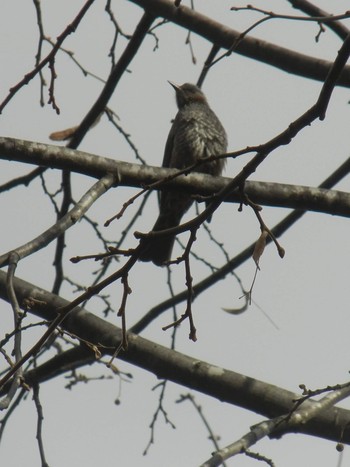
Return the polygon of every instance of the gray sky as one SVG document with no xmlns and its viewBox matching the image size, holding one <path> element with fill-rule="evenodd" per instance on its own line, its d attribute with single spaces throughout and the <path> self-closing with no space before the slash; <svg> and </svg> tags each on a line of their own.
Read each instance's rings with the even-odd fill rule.
<svg viewBox="0 0 350 467">
<path fill-rule="evenodd" d="M 263 256 L 253 295 L 254 304 L 241 316 L 228 315 L 221 309 L 241 306 L 240 290 L 233 278 L 228 278 L 197 298 L 193 305 L 198 337 L 197 343 L 189 342 L 187 321 L 177 333 L 177 350 L 195 357 L 293 391 L 302 383 L 313 389 L 348 381 L 349 319 L 348 277 L 350 224 L 348 220 L 310 212 L 280 239 L 287 253 L 282 261 L 273 246 L 269 246 Z M 62 378 L 43 384 L 40 391 L 44 414 L 43 438 L 50 467 L 85 465 L 196 466 L 205 460 L 214 449 L 198 416 L 188 402 L 174 403 L 187 389 L 169 383 L 165 399 L 165 408 L 176 429 L 164 424 L 161 417 L 156 426 L 155 442 L 146 457 L 141 456 L 150 436 L 149 426 L 158 403 L 158 391 L 150 391 L 157 383 L 155 377 L 118 360 L 119 370 L 133 373 L 133 381 L 121 384 L 121 405 L 114 405 L 119 389 L 117 379 L 81 384 L 70 391 L 63 389 L 67 381 Z M 215 65 L 202 88 L 228 132 L 230 151 L 266 142 L 285 128 L 316 101 L 322 83 L 289 75 L 264 64 L 234 54 Z M 170 122 L 176 111 L 174 93 L 167 80 L 179 83 L 196 81 L 210 49 L 208 42 L 191 35 L 197 65 L 192 64 L 189 47 L 185 45 L 186 31 L 172 24 L 156 29 L 160 47 L 154 52 L 155 40 L 149 36 L 121 81 L 109 105 L 119 116 L 121 125 L 129 133 L 143 158 L 151 165 L 160 165 Z M 272 153 L 251 179 L 314 186 L 319 184 L 349 156 L 349 90 L 336 88 L 325 119 L 302 131 L 291 144 Z M 1 115 L 1 132 L 3 136 L 46 142 L 51 132 L 78 124 L 95 100 L 103 84 L 92 78 L 86 78 L 64 54 L 57 55 L 55 95 L 62 112 L 58 117 L 49 105 L 39 107 L 39 83 L 37 78 L 18 93 Z M 33 67 L 38 37 L 33 2 L 7 2 L 0 20 L 0 55 L 1 63 L 0 98 Z M 12 214 L 2 225 L 2 253 L 31 239 L 54 222 L 53 210 L 37 183 L 27 191 L 23 188 L 0 196 L 0 210 L 4 219 L 10 208 Z M 113 31 L 104 11 L 104 2 L 95 2 L 76 34 L 71 35 L 64 45 L 86 69 L 105 79 L 111 65 L 108 57 Z M 334 61 L 341 42 L 329 30 L 315 43 L 318 25 L 274 19 L 255 29 L 251 34 L 294 50 Z M 301 465 L 337 466 L 338 456 L 334 443 L 299 435 L 286 435 L 282 440 L 262 440 L 252 449 L 272 459 L 278 467 Z M 35 408 L 30 393 L 8 423 L 0 450 L 0 463 L 7 466 L 39 465 L 39 456 L 35 438 L 36 424 Z M 165 270 L 148 264 L 137 264 L 130 276 L 131 295 L 128 302 L 127 315 L 128 325 L 132 325 L 151 307 L 169 296 Z M 239 213 L 236 205 L 224 205 L 215 214 L 212 224 L 213 231 L 232 257 L 259 237 L 259 225 L 248 207 Z M 195 393 L 222 446 L 239 438 L 263 417 Z M 134 153 L 103 117 L 101 123 L 89 132 L 80 149 L 120 160 L 135 162 Z M 69 256 L 95 253 L 99 246 L 83 222 L 69 232 L 66 265 L 71 277 L 88 285 L 96 264 L 70 265 Z M 54 249 L 52 244 L 37 255 L 20 262 L 17 275 L 50 290 L 53 277 L 52 261 Z M 83 2 L 42 2 L 45 32 L 54 39 L 76 15 Z M 240 3 L 205 0 L 196 4 L 205 13 L 241 32 L 259 16 L 248 12 L 230 13 L 229 8 Z M 119 188 L 101 198 L 91 212 L 100 224 L 117 212 L 133 190 Z M 118 21 L 124 32 L 132 33 L 142 11 L 130 2 L 120 1 L 113 5 Z M 171 334 L 160 329 L 173 318 L 170 311 L 143 332 L 144 337 L 169 346 Z M 199 234 L 196 249 L 219 266 L 224 262 L 223 256 L 208 240 L 203 230 Z M 1 161 L 0 184 L 12 177 L 29 171 L 30 167 Z M 151 228 L 158 212 L 154 194 L 145 214 L 134 229 L 146 231 Z M 136 208 L 131 206 L 124 219 L 109 226 L 107 237 L 117 239 Z M 270 228 L 288 213 L 282 209 L 263 208 L 264 220 Z M 248 289 L 254 275 L 254 263 L 251 259 L 236 271 Z M 74 175 L 74 195 L 77 199 L 94 181 Z M 9 306 L 1 302 L 3 333 L 11 330 L 12 316 Z M 234 176 L 249 158 L 244 155 L 240 160 L 229 161 L 225 175 Z M 298 15 L 284 2 L 270 0 L 268 10 Z M 173 268 L 174 287 L 177 292 L 184 289 L 183 266 Z M 228 466 L 253 466 L 258 462 L 241 456 L 227 462 Z M 119 308 L 121 287 L 118 283 L 108 289 L 115 307 Z M 209 274 L 209 270 L 193 262 L 194 283 Z M 81 371 L 96 376 L 108 373 L 101 364 Z M 25 337 L 23 345 L 29 348 L 42 333 L 40 329 Z M 347 0 L 338 0 L 332 14 L 343 13 L 349 6 Z M 335 188 L 349 191 L 348 177 Z M 67 284 L 61 294 L 66 298 L 72 297 L 71 289 Z M 94 312 L 102 306 L 95 300 L 87 308 Z M 125 40 L 119 39 L 116 57 L 125 46 Z M 331 2 L 316 0 L 321 8 L 328 9 Z M 350 462 L 346 447 L 343 457 L 343 467 Z M 255 0 L 254 6 L 265 8 L 267 2 Z M 259 307 L 277 324 L 277 330 L 264 315 Z M 54 188 L 56 178 L 54 173 L 48 177 Z M 110 321 L 119 325 L 116 316 L 109 316 Z"/>
</svg>

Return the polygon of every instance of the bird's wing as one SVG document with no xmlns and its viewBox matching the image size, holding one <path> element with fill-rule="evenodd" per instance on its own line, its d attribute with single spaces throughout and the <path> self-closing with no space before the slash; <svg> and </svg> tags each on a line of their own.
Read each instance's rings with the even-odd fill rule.
<svg viewBox="0 0 350 467">
<path fill-rule="evenodd" d="M 174 128 L 174 124 L 170 130 L 166 143 L 164 153 L 163 159 L 162 166 L 168 168 L 172 166 L 171 162 L 173 149 L 174 137 L 175 136 L 173 128 Z"/>
</svg>

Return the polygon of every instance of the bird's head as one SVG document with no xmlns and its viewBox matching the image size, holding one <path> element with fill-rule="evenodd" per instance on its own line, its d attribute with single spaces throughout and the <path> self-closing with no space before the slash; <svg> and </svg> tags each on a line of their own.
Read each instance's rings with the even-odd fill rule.
<svg viewBox="0 0 350 467">
<path fill-rule="evenodd" d="M 181 108 L 189 104 L 194 102 L 207 103 L 205 96 L 201 89 L 195 85 L 190 83 L 186 83 L 180 86 L 174 83 L 169 81 L 169 84 L 175 89 L 178 108 Z"/>
</svg>

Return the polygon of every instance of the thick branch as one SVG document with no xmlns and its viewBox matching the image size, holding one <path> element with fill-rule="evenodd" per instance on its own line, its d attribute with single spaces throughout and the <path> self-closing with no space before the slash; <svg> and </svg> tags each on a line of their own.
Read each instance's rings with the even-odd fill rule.
<svg viewBox="0 0 350 467">
<path fill-rule="evenodd" d="M 80 151 L 35 142 L 31 142 L 10 138 L 0 137 L 0 159 L 22 162 L 57 169 L 64 169 L 96 178 L 100 178 L 109 173 L 119 173 L 119 186 L 141 187 L 163 179 L 168 176 L 176 174 L 176 169 L 170 169 L 134 164 L 98 156 Z M 347 217 L 350 217 L 350 194 L 343 192 L 295 185 L 261 182 L 254 182 L 246 181 L 245 186 L 245 192 L 254 202 L 264 205 L 300 209 Z M 184 191 L 197 195 L 206 196 L 214 195 L 224 188 L 231 180 L 231 178 L 217 177 L 196 173 L 182 175 L 173 179 L 166 184 L 167 188 Z M 236 191 L 224 201 L 241 203 L 241 195 Z M 350 157 L 342 166 L 343 173 L 348 173 L 350 169 Z"/>
<path fill-rule="evenodd" d="M 252 37 L 246 37 L 242 40 L 240 40 L 241 33 L 230 28 L 198 12 L 183 5 L 176 7 L 173 0 L 130 0 L 133 2 L 157 15 L 166 19 L 199 35 L 211 42 L 225 49 L 229 49 L 237 42 L 237 46 L 234 51 L 245 56 L 265 63 L 293 74 L 313 79 L 320 81 L 324 81 L 332 64 L 327 61 L 305 55 Z M 336 85 L 350 87 L 350 66 L 346 66 L 342 72 Z"/>
<path fill-rule="evenodd" d="M 218 399 L 247 409 L 258 413 L 270 418 L 289 413 L 294 406 L 293 400 L 297 399 L 299 395 L 270 384 L 230 371 L 190 357 L 147 340 L 133 334 L 128 334 L 128 350 L 120 353 L 120 358 L 153 373 L 159 378 L 166 379 L 214 397 Z M 62 324 L 63 328 L 85 340 L 99 346 L 101 352 L 111 354 L 120 343 L 123 334 L 120 329 L 83 309 L 77 307 L 68 316 Z M 332 407 L 319 414 L 304 425 L 295 427 L 295 431 L 322 437 L 336 441 L 342 436 L 343 443 L 350 443 L 350 411 Z M 20 279 L 15 279 L 14 283 L 16 294 L 20 303 L 27 299 L 33 304 L 30 311 L 44 319 L 51 320 L 57 316 L 55 310 L 67 306 L 68 302 L 61 298 Z M 6 274 L 0 271 L 0 297 L 8 302 L 6 288 Z M 38 379 L 35 381 L 35 369 L 30 372 L 31 383 L 36 382 L 47 379 L 43 373 L 38 370 Z M 314 401 L 305 401 L 304 407 L 314 407 Z M 86 363 L 86 359 L 82 358 L 82 363 Z"/>
</svg>

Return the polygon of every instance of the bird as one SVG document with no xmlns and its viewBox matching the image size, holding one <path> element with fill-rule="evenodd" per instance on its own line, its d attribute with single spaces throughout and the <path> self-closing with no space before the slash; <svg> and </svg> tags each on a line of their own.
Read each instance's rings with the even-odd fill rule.
<svg viewBox="0 0 350 467">
<path fill-rule="evenodd" d="M 226 153 L 227 149 L 227 136 L 224 128 L 219 119 L 209 105 L 205 95 L 199 87 L 190 83 L 186 83 L 180 86 L 169 81 L 169 83 L 175 90 L 178 110 L 169 132 L 165 147 L 162 167 L 182 169 L 187 167 L 201 159 Z M 193 199 L 190 194 L 177 191 L 169 191 L 163 190 L 159 197 L 159 215 L 153 227 L 152 231 L 159 231 L 178 226 L 183 216 L 193 203 Z M 170 260 L 175 239 L 175 235 L 171 235 L 154 238 L 147 238 L 139 258 L 142 261 L 151 261 L 158 266 L 162 266 Z M 218 176 L 222 173 L 225 163 L 225 159 L 218 159 L 196 166 L 196 172 Z"/>
</svg>

